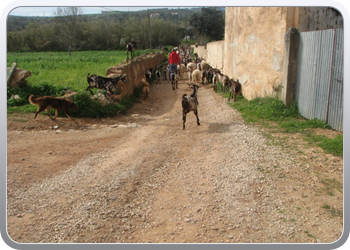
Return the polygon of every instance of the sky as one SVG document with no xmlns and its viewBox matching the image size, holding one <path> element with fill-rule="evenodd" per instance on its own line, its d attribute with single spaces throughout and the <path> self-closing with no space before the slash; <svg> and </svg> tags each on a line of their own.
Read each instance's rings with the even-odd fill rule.
<svg viewBox="0 0 350 250">
<path fill-rule="evenodd" d="M 9 15 L 22 16 L 54 16 L 54 13 L 57 9 L 57 7 L 17 7 L 10 12 Z M 179 8 L 177 7 L 82 7 L 84 15 L 85 14 L 101 14 L 102 11 L 111 11 L 115 10 L 120 11 L 136 11 L 148 9 L 163 8 Z"/>
</svg>

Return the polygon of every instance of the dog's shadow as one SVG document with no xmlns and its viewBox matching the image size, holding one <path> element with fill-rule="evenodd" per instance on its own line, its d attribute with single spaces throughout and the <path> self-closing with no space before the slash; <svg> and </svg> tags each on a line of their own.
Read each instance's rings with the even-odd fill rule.
<svg viewBox="0 0 350 250">
<path fill-rule="evenodd" d="M 49 128 L 57 130 L 66 129 L 80 129 L 85 126 L 84 125 L 84 124 L 72 118 L 73 119 L 61 117 L 57 117 L 56 119 L 50 118 L 47 119 L 46 116 L 44 120 L 44 118 L 40 119 L 34 119 L 43 127 L 48 126 Z"/>
</svg>

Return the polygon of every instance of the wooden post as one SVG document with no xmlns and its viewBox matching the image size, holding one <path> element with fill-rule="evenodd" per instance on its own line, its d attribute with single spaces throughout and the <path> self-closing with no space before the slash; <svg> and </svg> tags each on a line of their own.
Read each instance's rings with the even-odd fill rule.
<svg viewBox="0 0 350 250">
<path fill-rule="evenodd" d="M 285 33 L 285 54 L 283 74 L 281 94 L 280 98 L 288 108 L 293 101 L 295 94 L 295 89 L 297 73 L 297 60 L 299 40 L 299 32 L 293 26 Z"/>
</svg>

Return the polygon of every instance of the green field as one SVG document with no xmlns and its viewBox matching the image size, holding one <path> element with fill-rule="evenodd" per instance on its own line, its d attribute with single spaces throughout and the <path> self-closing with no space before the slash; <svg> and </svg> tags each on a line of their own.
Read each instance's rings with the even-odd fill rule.
<svg viewBox="0 0 350 250">
<path fill-rule="evenodd" d="M 74 52 L 69 56 L 68 52 L 39 52 L 7 53 L 7 66 L 9 67 L 13 62 L 17 63 L 18 67 L 32 72 L 32 76 L 27 79 L 28 84 L 34 86 L 38 86 L 43 84 L 47 84 L 71 89 L 75 91 L 85 90 L 87 86 L 86 77 L 88 73 L 106 76 L 106 70 L 111 67 L 120 63 L 126 59 L 126 51 L 98 51 Z"/>
<path fill-rule="evenodd" d="M 30 113 L 35 112 L 36 107 L 28 103 L 28 96 L 31 94 L 42 96 L 46 95 L 55 96 L 62 96 L 66 90 L 72 90 L 79 93 L 74 97 L 74 101 L 78 104 L 79 112 L 72 112 L 72 116 L 97 118 L 107 116 L 112 116 L 121 111 L 124 111 L 132 105 L 137 99 L 139 90 L 136 90 L 137 93 L 118 104 L 107 105 L 107 107 L 100 107 L 96 100 L 94 103 L 89 97 L 92 95 L 84 90 L 89 86 L 86 79 L 88 73 L 106 76 L 107 69 L 123 62 L 126 58 L 126 51 L 114 51 L 96 51 L 74 52 L 70 55 L 66 52 L 33 52 L 11 53 L 7 53 L 7 66 L 10 67 L 13 62 L 17 62 L 17 67 L 23 69 L 31 71 L 32 75 L 26 79 L 28 84 L 18 88 L 7 88 L 7 114 L 16 112 L 21 113 Z M 136 51 L 135 56 L 151 53 L 150 49 L 143 51 Z M 20 99 L 16 100 L 13 95 L 19 95 Z"/>
</svg>

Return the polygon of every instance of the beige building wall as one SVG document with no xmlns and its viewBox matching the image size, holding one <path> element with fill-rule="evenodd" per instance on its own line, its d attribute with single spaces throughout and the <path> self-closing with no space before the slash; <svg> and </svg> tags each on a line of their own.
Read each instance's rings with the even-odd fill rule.
<svg viewBox="0 0 350 250">
<path fill-rule="evenodd" d="M 196 46 L 198 47 L 194 47 L 194 53 L 197 53 L 198 55 L 198 57 L 202 58 L 207 59 L 207 51 L 206 46 Z"/>
<path fill-rule="evenodd" d="M 295 64 L 297 47 L 290 42 L 296 43 L 295 36 L 296 31 L 291 31 L 290 27 L 295 27 L 299 32 L 343 27 L 343 19 L 340 13 L 335 9 L 328 7 L 226 7 L 225 14 L 225 40 L 216 42 L 209 43 L 205 46 L 199 46 L 193 50 L 201 57 L 208 61 L 212 67 L 219 69 L 231 78 L 239 79 L 243 86 L 242 90 L 245 97 L 249 100 L 259 97 L 272 96 L 277 96 L 287 104 L 291 102 L 293 98 L 293 86 L 296 80 L 292 77 L 295 73 Z"/>
<path fill-rule="evenodd" d="M 293 18 L 294 12 L 286 7 L 228 7 L 226 10 L 225 30 L 224 67 L 223 73 L 228 75 L 230 78 L 239 79 L 243 87 L 243 93 L 246 99 L 250 100 L 256 97 L 272 96 L 276 96 L 281 88 L 283 76 L 284 62 L 284 37 L 286 32 L 290 25 L 294 22 Z"/>
<path fill-rule="evenodd" d="M 206 59 L 209 64 L 210 65 L 215 68 L 222 70 L 223 70 L 224 62 L 224 50 L 225 42 L 223 39 L 222 41 L 218 41 L 209 43 L 207 45 L 207 57 Z"/>
</svg>

